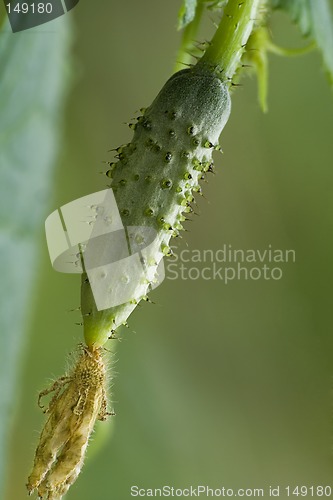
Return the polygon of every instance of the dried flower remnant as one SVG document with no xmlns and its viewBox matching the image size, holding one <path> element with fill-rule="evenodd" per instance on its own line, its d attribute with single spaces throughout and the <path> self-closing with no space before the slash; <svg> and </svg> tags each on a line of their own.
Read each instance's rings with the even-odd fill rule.
<svg viewBox="0 0 333 500">
<path fill-rule="evenodd" d="M 97 419 L 104 420 L 112 413 L 107 413 L 106 392 L 106 367 L 104 362 L 101 348 L 93 350 L 83 346 L 81 354 L 71 374 L 60 378 L 48 389 L 41 392 L 38 401 L 39 405 L 42 397 L 52 392 L 55 392 L 45 412 L 49 415 L 41 434 L 36 451 L 33 469 L 28 479 L 27 486 L 30 496 L 36 489 L 40 498 L 50 500 L 58 500 L 64 495 L 75 481 L 81 471 L 88 442 Z"/>
</svg>

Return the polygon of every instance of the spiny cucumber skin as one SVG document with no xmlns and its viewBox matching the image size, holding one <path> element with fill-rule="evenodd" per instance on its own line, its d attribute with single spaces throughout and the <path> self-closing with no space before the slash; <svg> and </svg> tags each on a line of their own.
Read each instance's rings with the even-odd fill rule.
<svg viewBox="0 0 333 500">
<path fill-rule="evenodd" d="M 169 253 L 169 243 L 171 236 L 176 236 L 182 228 L 183 212 L 191 211 L 190 204 L 193 199 L 192 193 L 199 190 L 199 182 L 203 174 L 212 164 L 212 153 L 220 135 L 230 115 L 231 104 L 227 86 L 215 75 L 207 71 L 194 68 L 178 72 L 169 79 L 152 104 L 138 120 L 132 142 L 121 149 L 119 159 L 112 171 L 112 187 L 124 226 L 151 226 L 157 231 L 151 262 L 147 264 L 152 281 L 158 264 L 163 257 Z M 136 299 L 121 305 L 105 310 L 97 311 L 88 278 L 83 274 L 81 294 L 81 307 L 83 318 L 85 339 L 88 346 L 99 347 L 105 343 L 113 330 L 125 322 L 138 303 Z M 138 283 L 136 298 L 143 298 L 149 290 L 149 283 Z"/>
</svg>

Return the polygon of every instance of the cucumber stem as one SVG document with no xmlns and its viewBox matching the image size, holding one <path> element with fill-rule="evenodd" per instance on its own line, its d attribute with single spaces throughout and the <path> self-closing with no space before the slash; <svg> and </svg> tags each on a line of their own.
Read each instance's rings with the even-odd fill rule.
<svg viewBox="0 0 333 500">
<path fill-rule="evenodd" d="M 248 39 L 252 32 L 254 23 L 258 15 L 261 0 L 229 0 L 224 9 L 223 15 L 219 25 L 211 41 L 210 45 L 201 59 L 197 64 L 198 69 L 202 66 L 209 66 L 211 71 L 215 71 L 224 80 L 231 80 L 239 66 Z"/>
</svg>

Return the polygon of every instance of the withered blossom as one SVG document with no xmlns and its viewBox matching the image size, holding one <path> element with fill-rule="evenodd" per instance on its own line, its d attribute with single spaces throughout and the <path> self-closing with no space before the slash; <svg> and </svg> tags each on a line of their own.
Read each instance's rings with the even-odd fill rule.
<svg viewBox="0 0 333 500">
<path fill-rule="evenodd" d="M 106 391 L 106 367 L 103 358 L 103 349 L 92 349 L 82 346 L 82 351 L 78 360 L 71 373 L 56 380 L 51 387 L 41 392 L 38 401 L 39 405 L 42 397 L 52 392 L 54 394 L 45 412 L 49 415 L 41 433 L 39 443 L 36 450 L 33 469 L 28 479 L 27 487 L 30 495 L 36 490 L 41 499 L 60 500 L 77 478 L 83 465 L 87 445 L 97 419 L 104 420 L 111 414 L 107 412 Z"/>
</svg>

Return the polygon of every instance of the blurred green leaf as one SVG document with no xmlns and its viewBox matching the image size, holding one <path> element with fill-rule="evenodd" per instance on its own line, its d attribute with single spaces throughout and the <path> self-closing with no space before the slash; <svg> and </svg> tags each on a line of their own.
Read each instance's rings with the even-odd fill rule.
<svg viewBox="0 0 333 500">
<path fill-rule="evenodd" d="M 178 17 L 178 29 L 182 29 L 188 25 L 188 24 L 194 20 L 196 12 L 197 4 L 197 0 L 184 0 L 183 4 L 179 12 Z"/>
<path fill-rule="evenodd" d="M 311 0 L 272 0 L 272 4 L 273 8 L 283 10 L 287 12 L 290 16 L 293 22 L 298 24 L 303 35 L 307 36 L 312 34 L 312 21 L 311 10 L 310 6 Z"/>
<path fill-rule="evenodd" d="M 56 159 L 65 91 L 68 86 L 68 65 L 70 37 L 70 28 L 66 18 L 62 17 L 53 22 L 26 32 L 13 34 L 8 23 L 2 27 L 0 41 L 0 238 L 0 273 L 1 277 L 0 300 L 0 492 L 2 487 L 6 458 L 7 441 L 14 413 L 16 389 L 20 367 L 20 359 L 25 343 L 24 337 L 31 307 L 34 303 L 33 287 L 38 263 L 38 244 L 43 233 L 44 219 L 47 213 L 53 178 L 52 170 Z"/>
<path fill-rule="evenodd" d="M 331 84 L 333 85 L 333 20 L 331 8 L 329 0 L 271 0 L 273 8 L 283 10 L 289 14 L 293 22 L 297 23 L 303 35 L 314 39 L 322 53 L 324 64 Z"/>
</svg>

